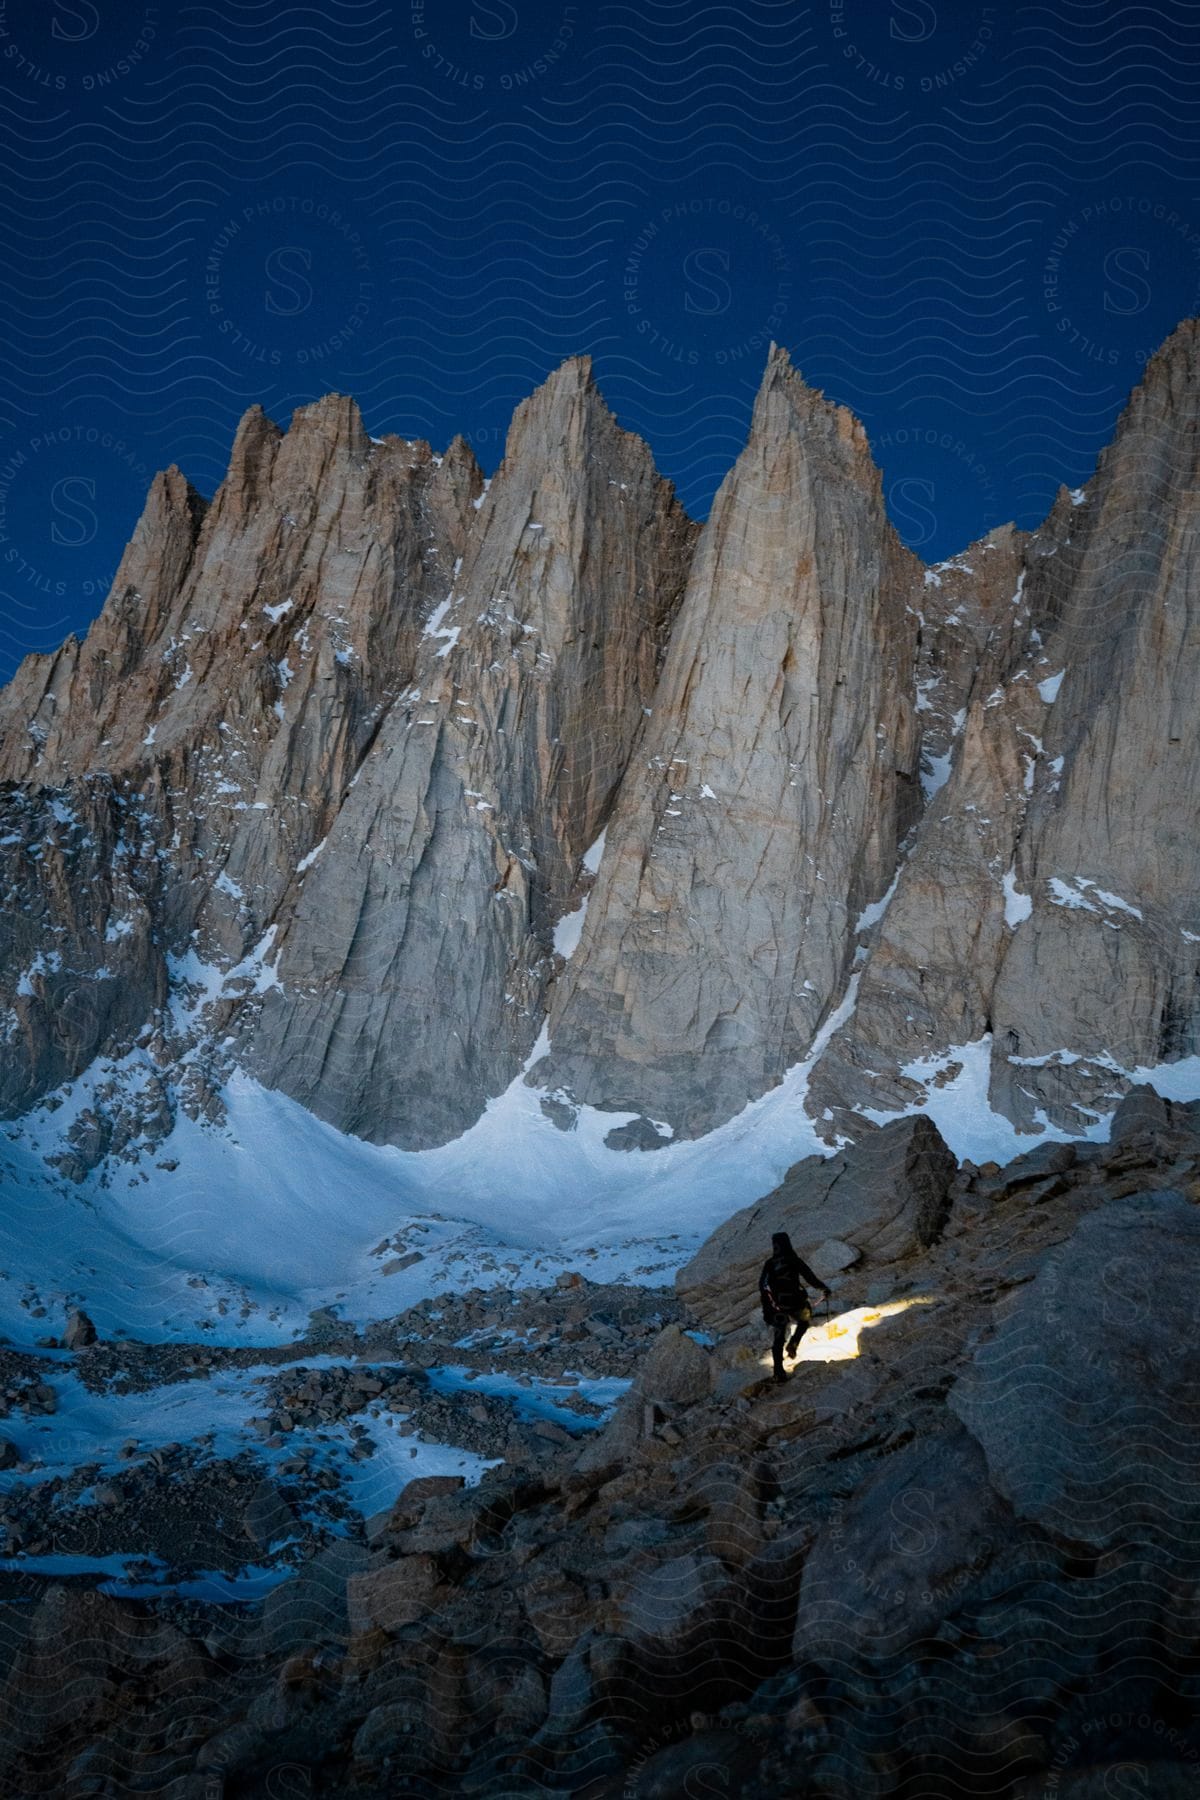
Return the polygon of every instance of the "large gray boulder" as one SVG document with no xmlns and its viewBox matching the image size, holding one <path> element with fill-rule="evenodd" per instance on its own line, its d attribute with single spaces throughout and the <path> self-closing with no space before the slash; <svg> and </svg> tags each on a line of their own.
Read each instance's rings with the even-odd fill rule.
<svg viewBox="0 0 1200 1800">
<path fill-rule="evenodd" d="M 713 1331 L 733 1331 L 759 1317 L 758 1277 L 775 1231 L 787 1231 L 798 1253 L 828 1280 L 837 1269 L 822 1265 L 818 1252 L 827 1242 L 839 1245 L 830 1262 L 844 1266 L 845 1249 L 853 1245 L 867 1264 L 890 1264 L 936 1241 L 946 1223 L 957 1164 L 932 1121 L 916 1115 L 879 1128 L 865 1127 L 860 1142 L 830 1158 L 811 1157 L 793 1166 L 777 1190 L 735 1214 L 710 1237 L 676 1276 L 676 1290 L 693 1315 Z"/>
<path fill-rule="evenodd" d="M 257 1622 L 247 1633 L 247 1648 L 255 1654 L 290 1655 L 306 1646 L 345 1645 L 349 1637 L 347 1588 L 350 1578 L 364 1574 L 368 1563 L 367 1547 L 347 1539 L 335 1539 L 287 1580 L 270 1590 L 264 1599 Z"/>
<path fill-rule="evenodd" d="M 687 1408 L 705 1399 L 713 1389 L 715 1366 L 711 1354 L 674 1323 L 663 1328 L 642 1363 L 630 1388 L 622 1395 L 609 1421 L 587 1441 L 575 1465 L 581 1471 L 599 1470 L 624 1461 L 647 1431 L 647 1408 L 653 1420 L 658 1408 Z"/>
<path fill-rule="evenodd" d="M 958 1610 L 1008 1535 L 1010 1516 L 988 1484 L 986 1462 L 978 1446 L 964 1430 L 953 1428 L 937 1437 L 923 1437 L 885 1459 L 876 1473 L 831 1515 L 807 1557 L 801 1581 L 793 1653 L 798 1662 L 810 1659 L 837 1664 L 862 1656 L 885 1658 L 932 1631 L 943 1617 Z"/>
<path fill-rule="evenodd" d="M 1100 1546 L 1158 1543 L 1169 1556 L 1192 1557 L 1200 1522 L 1200 1386 L 1195 1345 L 1200 1312 L 1200 1208 L 1175 1191 L 1144 1193 L 1118 1200 L 1085 1217 L 1069 1240 L 1049 1256 L 1033 1283 L 1018 1292 L 1005 1318 L 952 1389 L 947 1402 L 974 1435 L 986 1456 L 990 1482 L 1020 1514 L 1068 1540 Z"/>
<path fill-rule="evenodd" d="M 662 1329 L 640 1368 L 634 1386 L 644 1399 L 682 1405 L 691 1405 L 705 1398 L 712 1388 L 711 1358 L 708 1352 L 676 1324 L 670 1324 Z"/>
<path fill-rule="evenodd" d="M 634 1558 L 628 1576 L 615 1583 L 610 1602 L 614 1626 L 630 1646 L 635 1662 L 649 1688 L 666 1698 L 684 1691 L 700 1696 L 708 1679 L 724 1679 L 742 1656 L 743 1600 L 737 1580 L 718 1556 L 697 1549 L 653 1563 Z"/>
</svg>

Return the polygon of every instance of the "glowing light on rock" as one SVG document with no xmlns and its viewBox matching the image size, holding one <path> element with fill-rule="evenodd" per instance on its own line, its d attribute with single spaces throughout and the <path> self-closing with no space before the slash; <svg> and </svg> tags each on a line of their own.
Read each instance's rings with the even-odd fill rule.
<svg viewBox="0 0 1200 1800">
<path fill-rule="evenodd" d="M 806 1362 L 834 1362 L 854 1359 L 860 1352 L 859 1338 L 863 1331 L 914 1306 L 934 1304 L 934 1296 L 914 1296 L 880 1305 L 854 1309 L 814 1323 L 804 1335 L 795 1358 L 785 1358 L 787 1362 L 795 1364 Z M 769 1352 L 761 1359 L 765 1367 L 772 1366 Z"/>
</svg>

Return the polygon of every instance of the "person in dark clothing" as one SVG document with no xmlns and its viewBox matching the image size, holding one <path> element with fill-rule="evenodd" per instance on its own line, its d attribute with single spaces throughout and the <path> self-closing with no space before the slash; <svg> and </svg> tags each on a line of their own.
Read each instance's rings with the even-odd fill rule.
<svg viewBox="0 0 1200 1800">
<path fill-rule="evenodd" d="M 788 1378 L 783 1366 L 785 1343 L 788 1356 L 794 1355 L 812 1318 L 812 1310 L 805 1283 L 817 1288 L 828 1298 L 831 1291 L 796 1253 L 787 1233 L 777 1231 L 772 1238 L 772 1254 L 763 1267 L 760 1277 L 759 1288 L 765 1322 L 774 1327 L 773 1346 L 774 1379 L 779 1384 Z M 788 1340 L 789 1323 L 794 1328 Z"/>
</svg>

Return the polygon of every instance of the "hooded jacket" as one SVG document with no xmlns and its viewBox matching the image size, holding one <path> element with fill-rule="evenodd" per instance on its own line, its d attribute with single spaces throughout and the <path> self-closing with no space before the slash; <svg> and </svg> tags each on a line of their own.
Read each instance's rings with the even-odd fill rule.
<svg viewBox="0 0 1200 1800">
<path fill-rule="evenodd" d="M 759 1289 L 765 1317 L 769 1320 L 778 1315 L 796 1316 L 808 1310 L 809 1304 L 805 1283 L 828 1294 L 828 1288 L 795 1251 L 787 1233 L 779 1232 L 772 1235 L 772 1254 L 764 1265 L 760 1276 Z"/>
</svg>

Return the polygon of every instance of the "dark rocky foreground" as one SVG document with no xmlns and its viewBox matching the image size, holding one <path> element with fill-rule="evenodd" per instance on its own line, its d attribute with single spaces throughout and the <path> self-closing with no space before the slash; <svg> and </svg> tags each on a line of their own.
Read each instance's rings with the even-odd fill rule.
<svg viewBox="0 0 1200 1800">
<path fill-rule="evenodd" d="M 679 1277 L 677 1297 L 569 1288 L 536 1296 L 471 1296 L 467 1321 L 408 1321 L 411 1356 L 392 1375 L 415 1395 L 436 1334 L 480 1332 L 479 1355 L 637 1373 L 608 1425 L 564 1442 L 528 1433 L 474 1489 L 446 1479 L 412 1482 L 357 1536 L 312 1532 L 296 1575 L 255 1607 L 117 1599 L 71 1583 L 16 1577 L 0 1614 L 4 1796 L 162 1795 L 170 1800 L 282 1800 L 282 1796 L 573 1795 L 595 1800 L 728 1794 L 837 1800 L 1190 1796 L 1200 1791 L 1200 1399 L 1196 1342 L 1200 1289 L 1200 1106 L 1171 1106 L 1140 1090 L 1121 1104 L 1109 1145 L 1041 1145 L 1007 1168 L 956 1169 L 926 1120 L 902 1120 L 829 1161 L 799 1164 L 776 1194 L 727 1224 Z M 776 1389 L 748 1281 L 763 1233 L 782 1226 L 831 1276 L 840 1326 Z M 313 1345 L 281 1353 L 263 1437 L 380 1403 L 370 1375 L 302 1369 Z M 96 1345 L 76 1353 L 98 1383 L 194 1378 L 178 1351 Z M 260 1482 L 238 1491 L 247 1542 L 275 1532 Z M 558 1347 L 504 1349 L 497 1333 L 516 1310 Z M 162 1495 L 187 1518 L 189 1488 L 166 1467 Z M 15 1405 L 40 1403 L 6 1364 Z M 681 1307 L 711 1349 L 670 1323 Z"/>
</svg>

